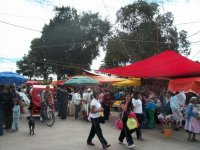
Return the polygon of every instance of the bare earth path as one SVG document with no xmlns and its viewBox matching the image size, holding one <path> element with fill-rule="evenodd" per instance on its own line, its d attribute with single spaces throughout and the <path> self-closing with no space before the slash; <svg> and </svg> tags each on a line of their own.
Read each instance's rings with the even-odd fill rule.
<svg viewBox="0 0 200 150">
<path fill-rule="evenodd" d="M 61 120 L 57 117 L 55 123 L 52 128 L 45 125 L 47 124 L 40 122 L 37 118 L 36 123 L 35 135 L 30 137 L 26 117 L 24 114 L 20 120 L 20 127 L 19 131 L 15 133 L 5 132 L 5 135 L 0 137 L 0 150 L 101 150 L 102 146 L 96 136 L 94 139 L 95 146 L 90 146 L 86 145 L 86 140 L 91 126 L 90 122 L 88 122 L 81 120 L 76 120 L 72 117 L 69 117 L 65 120 Z M 179 131 L 173 131 L 173 137 L 169 139 L 165 138 L 160 132 L 159 126 L 157 126 L 156 129 L 150 130 L 144 129 L 142 130 L 143 134 L 144 141 L 138 141 L 134 132 L 132 136 L 136 146 L 135 150 L 200 150 L 200 142 L 188 142 L 187 139 L 187 133 L 182 129 Z M 112 150 L 124 150 L 128 149 L 126 145 L 118 145 L 117 140 L 119 135 L 119 131 L 115 129 L 113 121 L 116 119 L 117 113 L 112 111 L 111 121 L 101 125 L 104 135 L 108 142 L 112 145 L 109 149 Z M 200 135 L 197 135 L 197 139 L 200 141 Z"/>
</svg>

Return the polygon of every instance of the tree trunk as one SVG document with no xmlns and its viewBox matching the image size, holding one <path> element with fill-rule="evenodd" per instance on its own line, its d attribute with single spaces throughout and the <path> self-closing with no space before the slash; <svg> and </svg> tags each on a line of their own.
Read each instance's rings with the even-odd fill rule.
<svg viewBox="0 0 200 150">
<path fill-rule="evenodd" d="M 47 82 L 48 78 L 48 74 L 46 73 L 43 74 L 44 80 L 46 80 Z"/>
</svg>

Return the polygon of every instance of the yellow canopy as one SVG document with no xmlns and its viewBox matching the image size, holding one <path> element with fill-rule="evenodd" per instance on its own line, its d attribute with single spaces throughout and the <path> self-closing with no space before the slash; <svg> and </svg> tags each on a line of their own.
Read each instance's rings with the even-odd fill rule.
<svg viewBox="0 0 200 150">
<path fill-rule="evenodd" d="M 139 78 L 133 78 L 129 79 L 126 79 L 122 81 L 119 82 L 115 82 L 111 84 L 114 86 L 141 86 L 141 79 Z"/>
</svg>

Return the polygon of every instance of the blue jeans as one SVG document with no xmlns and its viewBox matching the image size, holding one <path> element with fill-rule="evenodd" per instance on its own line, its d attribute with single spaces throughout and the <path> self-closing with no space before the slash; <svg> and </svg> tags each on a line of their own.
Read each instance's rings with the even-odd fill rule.
<svg viewBox="0 0 200 150">
<path fill-rule="evenodd" d="M 15 130 L 19 128 L 19 118 L 13 118 L 12 127 L 12 129 L 16 129 Z"/>
</svg>

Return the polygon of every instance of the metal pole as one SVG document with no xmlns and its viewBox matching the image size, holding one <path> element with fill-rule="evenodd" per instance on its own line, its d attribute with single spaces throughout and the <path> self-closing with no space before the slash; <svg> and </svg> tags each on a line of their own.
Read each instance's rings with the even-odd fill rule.
<svg viewBox="0 0 200 150">
<path fill-rule="evenodd" d="M 159 39 L 158 33 L 159 27 L 157 25 L 157 49 L 159 54 L 159 48 L 158 37 Z"/>
<path fill-rule="evenodd" d="M 34 80 L 36 80 L 36 79 L 35 70 L 36 72 L 35 67 L 35 61 L 34 63 Z"/>
</svg>

